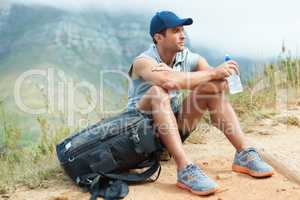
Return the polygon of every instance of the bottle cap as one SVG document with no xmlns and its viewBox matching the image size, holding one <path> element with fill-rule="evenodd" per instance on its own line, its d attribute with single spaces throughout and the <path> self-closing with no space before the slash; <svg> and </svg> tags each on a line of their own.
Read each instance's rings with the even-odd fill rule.
<svg viewBox="0 0 300 200">
<path fill-rule="evenodd" d="M 229 54 L 225 54 L 225 58 L 224 59 L 226 63 L 228 61 L 231 60 L 231 58 Z"/>
</svg>

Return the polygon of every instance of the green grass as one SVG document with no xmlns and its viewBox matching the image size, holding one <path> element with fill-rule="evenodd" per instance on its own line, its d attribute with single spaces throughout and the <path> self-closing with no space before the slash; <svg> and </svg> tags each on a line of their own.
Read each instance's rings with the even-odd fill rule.
<svg viewBox="0 0 300 200">
<path fill-rule="evenodd" d="M 255 115 L 259 116 L 259 113 L 261 113 L 267 109 L 274 113 L 274 110 L 279 102 L 278 101 L 282 96 L 281 91 L 287 91 L 283 94 L 287 96 L 287 101 L 297 98 L 297 93 L 299 93 L 300 87 L 300 59 L 295 59 L 289 58 L 274 64 L 268 64 L 264 66 L 264 73 L 255 77 L 251 80 L 247 82 L 245 91 L 241 93 L 236 95 L 230 96 L 230 99 L 236 111 L 241 117 L 244 116 Z"/>
<path fill-rule="evenodd" d="M 0 104 L 1 116 L 1 126 L 0 161 L 0 193 L 4 193 L 14 189 L 19 184 L 26 185 L 31 188 L 39 187 L 43 185 L 43 181 L 51 178 L 61 170 L 56 159 L 55 152 L 55 146 L 59 141 L 67 136 L 70 132 L 69 128 L 62 126 L 54 127 L 56 128 L 50 127 L 47 119 L 42 117 L 37 117 L 37 122 L 40 126 L 41 136 L 39 141 L 34 145 L 23 146 L 19 144 L 23 141 L 21 141 L 22 130 L 11 120 L 10 121 L 7 113 L 3 107 L 3 103 Z M 51 129 L 53 133 L 49 133 Z"/>
</svg>

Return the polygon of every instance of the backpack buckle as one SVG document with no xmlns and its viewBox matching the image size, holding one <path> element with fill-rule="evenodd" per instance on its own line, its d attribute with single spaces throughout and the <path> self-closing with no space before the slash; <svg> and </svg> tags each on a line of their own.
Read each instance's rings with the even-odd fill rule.
<svg viewBox="0 0 300 200">
<path fill-rule="evenodd" d="M 133 139 L 134 143 L 136 143 L 136 144 L 140 142 L 140 138 L 139 138 L 138 134 L 133 134 L 131 138 Z"/>
<path fill-rule="evenodd" d="M 68 159 L 69 162 L 73 162 L 75 159 L 76 158 L 72 156 L 71 155 Z"/>
</svg>

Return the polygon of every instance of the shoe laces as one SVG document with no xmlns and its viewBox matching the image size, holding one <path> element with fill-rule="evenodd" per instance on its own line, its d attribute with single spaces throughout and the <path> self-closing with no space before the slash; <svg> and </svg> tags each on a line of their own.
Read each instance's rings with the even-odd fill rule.
<svg viewBox="0 0 300 200">
<path fill-rule="evenodd" d="M 251 148 L 249 148 L 245 150 L 245 155 L 247 155 L 247 161 L 248 159 L 248 155 L 250 158 L 249 160 L 260 160 L 258 161 L 262 160 L 260 156 L 256 150 L 257 149 Z"/>
<path fill-rule="evenodd" d="M 187 166 L 187 170 L 188 170 L 191 176 L 198 177 L 198 178 L 201 177 L 206 177 L 206 175 L 199 167 L 194 164 L 191 164 Z"/>
</svg>

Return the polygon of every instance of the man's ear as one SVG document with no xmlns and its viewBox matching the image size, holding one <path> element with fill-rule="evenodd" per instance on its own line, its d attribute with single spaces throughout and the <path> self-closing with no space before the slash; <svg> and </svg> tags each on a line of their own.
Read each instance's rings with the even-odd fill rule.
<svg viewBox="0 0 300 200">
<path fill-rule="evenodd" d="M 155 33 L 154 38 L 156 42 L 157 42 L 162 39 L 162 35 L 158 33 Z"/>
</svg>

